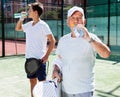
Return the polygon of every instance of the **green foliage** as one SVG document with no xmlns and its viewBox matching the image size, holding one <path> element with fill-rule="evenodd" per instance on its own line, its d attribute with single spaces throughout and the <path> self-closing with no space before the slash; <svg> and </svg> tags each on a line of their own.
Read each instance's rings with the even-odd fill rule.
<svg viewBox="0 0 120 97">
<path fill-rule="evenodd" d="M 51 11 L 46 11 L 45 14 L 44 13 L 41 17 L 44 19 L 54 19 L 52 20 L 57 19 L 61 19 L 61 9 L 63 8 L 59 7 L 57 9 L 49 10 Z M 64 18 L 66 18 L 67 12 L 72 6 L 65 6 L 63 10 Z"/>
<path fill-rule="evenodd" d="M 24 7 L 20 8 L 19 9 L 16 13 L 20 13 L 20 12 L 28 10 L 29 7 L 27 7 L 27 9 Z"/>
<path fill-rule="evenodd" d="M 44 16 L 44 19 L 58 19 L 58 13 L 55 11 L 47 11 L 43 16 L 42 14 L 42 19 Z"/>
</svg>

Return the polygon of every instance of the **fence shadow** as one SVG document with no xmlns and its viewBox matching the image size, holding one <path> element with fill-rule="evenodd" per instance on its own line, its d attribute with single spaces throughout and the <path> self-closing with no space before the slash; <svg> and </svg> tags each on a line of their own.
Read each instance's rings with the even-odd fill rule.
<svg viewBox="0 0 120 97">
<path fill-rule="evenodd" d="M 116 62 L 112 64 L 114 65 L 118 65 L 116 64 L 120 63 L 120 56 L 114 55 L 112 55 L 108 58 L 102 58 L 98 55 L 97 54 L 97 59 L 108 60 Z"/>
<path fill-rule="evenodd" d="M 120 86 L 119 84 L 118 86 L 111 90 L 107 92 L 105 92 L 101 90 L 96 89 L 95 91 L 99 93 L 100 93 L 102 94 L 97 94 L 97 96 L 102 97 L 120 97 L 120 95 L 113 94 L 113 92 L 115 92 L 118 88 L 119 90 Z"/>
</svg>

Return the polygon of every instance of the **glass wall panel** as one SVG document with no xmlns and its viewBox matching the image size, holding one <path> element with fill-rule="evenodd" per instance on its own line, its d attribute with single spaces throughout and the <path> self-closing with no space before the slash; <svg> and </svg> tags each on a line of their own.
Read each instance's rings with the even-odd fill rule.
<svg viewBox="0 0 120 97">
<path fill-rule="evenodd" d="M 25 41 L 25 34 L 23 33 L 16 32 L 14 29 L 18 18 L 14 18 L 14 13 L 18 13 L 22 11 L 23 10 L 25 10 L 27 3 L 31 3 L 35 1 L 39 1 L 43 3 L 44 5 L 44 11 L 42 16 L 40 17 L 48 23 L 53 33 L 57 40 L 63 35 L 69 33 L 70 31 L 66 24 L 67 12 L 70 7 L 75 5 L 80 6 L 85 9 L 86 16 L 87 22 L 86 26 L 88 27 L 89 31 L 96 34 L 100 37 L 103 42 L 107 44 L 109 38 L 110 44 L 110 46 L 120 46 L 120 23 L 120 0 L 110 0 L 110 26 L 108 27 L 108 0 L 64 0 L 63 10 L 62 9 L 62 0 L 4 0 L 4 13 L 5 21 L 4 19 L 5 31 L 5 47 L 7 47 L 8 40 L 14 40 L 13 46 L 14 44 L 16 51 L 14 54 L 18 54 L 19 49 L 18 46 L 18 40 L 22 41 L 21 43 L 23 44 L 22 42 Z M 0 6 L 0 28 L 1 30 L 2 29 L 1 20 L 1 4 Z M 110 29 L 110 37 L 108 38 L 108 28 L 111 28 Z M 0 35 L 0 39 L 2 39 L 2 32 L 0 29 Z M 2 43 L 0 43 L 0 47 L 2 48 Z M 1 48 L 0 51 L 1 53 Z M 63 13 L 61 12 L 63 11 Z M 62 17 L 63 14 L 63 18 Z M 27 23 L 27 20 L 26 21 Z"/>
<path fill-rule="evenodd" d="M 97 34 L 102 40 L 104 43 L 108 44 L 108 41 L 110 46 L 110 47 L 113 54 L 117 54 L 120 55 L 120 41 L 119 43 L 120 39 L 120 21 L 119 23 L 120 19 L 120 0 L 110 0 L 110 16 L 108 16 L 109 9 L 108 6 L 108 0 L 103 0 L 99 1 L 93 0 L 86 0 L 88 1 L 87 8 L 87 26 L 90 32 Z M 110 22 L 109 23 L 108 25 L 108 18 Z M 109 30 L 110 27 L 110 32 Z M 111 36 L 108 36 L 109 35 Z"/>
<path fill-rule="evenodd" d="M 108 10 L 107 12 L 108 8 L 107 5 L 99 5 L 97 6 L 91 6 L 87 7 L 87 27 L 90 32 L 94 33 L 100 37 L 103 42 L 107 44 L 108 40 L 108 18 L 106 17 L 108 12 Z"/>
<path fill-rule="evenodd" d="M 119 43 L 120 39 L 119 36 L 120 38 L 120 21 L 119 23 L 120 19 L 120 14 L 119 16 L 120 7 L 119 9 L 120 3 L 114 3 L 112 4 L 111 5 L 111 11 L 113 12 L 114 11 L 113 17 L 112 15 L 111 18 L 110 29 L 111 27 L 110 32 L 110 41 L 111 45 L 112 45 L 116 46 L 114 45 L 118 46 L 119 45 L 120 47 L 120 41 Z"/>
<path fill-rule="evenodd" d="M 1 18 L 1 1 L 0 4 L 0 56 L 2 56 L 2 43 L 1 39 L 2 35 L 2 31 L 1 28 L 2 30 L 1 20 L 2 16 Z"/>
<path fill-rule="evenodd" d="M 95 5 L 96 7 L 96 5 L 107 4 L 108 2 L 108 0 L 87 0 L 87 6 Z"/>
<path fill-rule="evenodd" d="M 117 10 L 116 14 L 116 18 L 117 22 L 116 21 L 117 27 L 116 31 L 117 35 L 117 45 L 120 46 L 120 0 L 118 0 L 119 2 L 118 1 L 117 5 L 116 9 L 117 7 L 116 11 Z M 119 47 L 119 49 L 120 49 L 120 48 Z"/>
<path fill-rule="evenodd" d="M 107 44 L 108 42 L 108 25 L 107 27 L 108 23 L 107 25 L 108 21 L 107 17 L 98 17 L 96 18 L 87 18 L 87 27 L 90 32 L 96 34 L 103 42 Z"/>
<path fill-rule="evenodd" d="M 116 42 L 117 35 L 116 30 L 117 32 L 117 23 L 116 25 L 117 21 L 117 17 L 115 13 L 116 13 L 116 9 L 117 9 L 116 3 L 112 3 L 111 6 L 111 14 L 115 16 L 111 16 L 110 19 L 110 33 L 111 31 L 110 36 L 110 45 L 116 45 L 117 41 Z"/>
<path fill-rule="evenodd" d="M 108 16 L 108 5 L 96 5 L 98 6 L 93 6 L 87 7 L 87 15 L 88 19 L 90 17 L 104 17 Z"/>
</svg>

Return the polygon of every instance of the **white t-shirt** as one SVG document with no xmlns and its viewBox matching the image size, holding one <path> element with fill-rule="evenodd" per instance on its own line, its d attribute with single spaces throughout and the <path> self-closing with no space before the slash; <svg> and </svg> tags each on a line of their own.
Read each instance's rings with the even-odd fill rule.
<svg viewBox="0 0 120 97">
<path fill-rule="evenodd" d="M 75 94 L 80 93 L 89 92 L 94 90 L 94 72 L 93 68 L 95 64 L 96 54 L 96 53 L 92 46 L 88 41 L 81 37 L 76 38 L 72 38 L 71 35 L 72 34 L 68 34 L 64 36 L 59 40 L 58 46 L 56 50 L 56 54 L 61 56 L 62 65 L 63 79 L 62 86 L 63 84 L 63 91 L 64 91 L 69 94 Z M 94 37 L 99 40 L 94 34 L 90 34 Z"/>
<path fill-rule="evenodd" d="M 48 25 L 42 20 L 40 20 L 40 21 L 33 26 L 33 24 L 32 26 L 33 21 L 31 21 L 27 23 L 22 25 L 23 30 L 26 34 L 26 56 L 25 54 L 26 58 L 35 58 L 39 59 L 43 57 L 45 55 L 46 51 L 47 37 L 48 34 L 52 34 L 52 33 Z"/>
</svg>

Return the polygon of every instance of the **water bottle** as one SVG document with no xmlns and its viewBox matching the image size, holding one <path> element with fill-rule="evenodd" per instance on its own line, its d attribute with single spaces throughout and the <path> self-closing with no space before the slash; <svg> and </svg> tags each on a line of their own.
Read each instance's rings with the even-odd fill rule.
<svg viewBox="0 0 120 97">
<path fill-rule="evenodd" d="M 74 27 L 74 31 L 76 35 L 76 37 L 83 37 L 84 35 L 84 34 L 83 30 L 79 28 L 76 26 Z"/>
<path fill-rule="evenodd" d="M 22 12 L 20 13 L 16 13 L 14 14 L 14 18 L 19 18 L 27 16 L 29 14 L 26 12 Z"/>
</svg>

